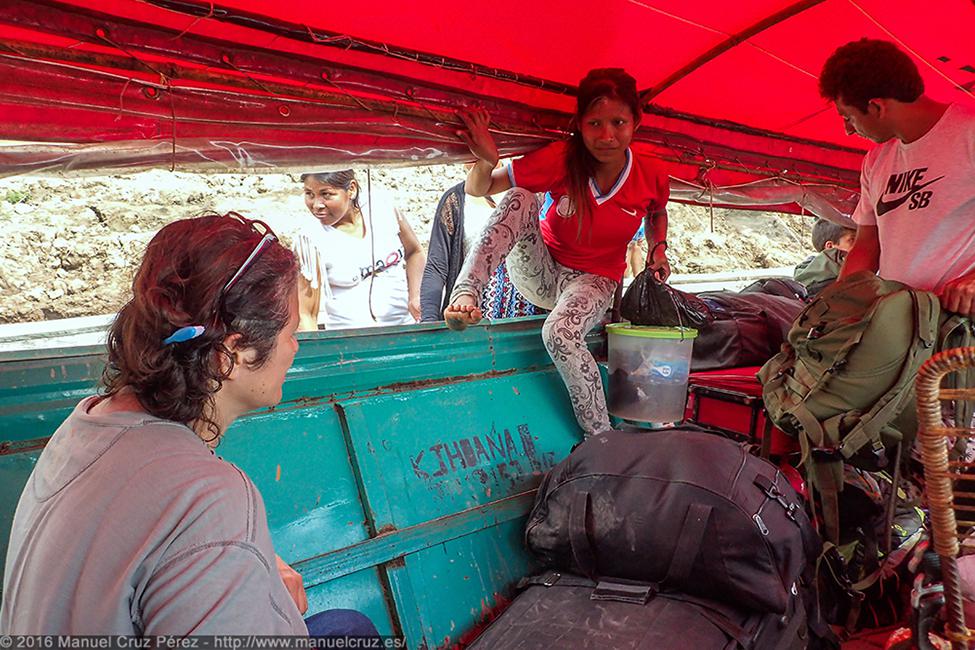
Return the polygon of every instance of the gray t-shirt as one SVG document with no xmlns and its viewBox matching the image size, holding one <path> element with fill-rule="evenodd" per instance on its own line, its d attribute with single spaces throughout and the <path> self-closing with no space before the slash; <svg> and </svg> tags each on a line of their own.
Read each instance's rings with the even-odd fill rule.
<svg viewBox="0 0 975 650">
<path fill-rule="evenodd" d="M 14 518 L 5 568 L 0 634 L 71 634 L 172 635 L 238 633 L 307 635 L 307 630 L 277 571 L 262 498 L 251 480 L 237 467 L 214 456 L 193 431 L 182 425 L 133 411 L 94 416 L 87 413 L 97 398 L 84 399 L 50 439 L 26 484 Z"/>
<path fill-rule="evenodd" d="M 948 282 L 975 272 L 975 109 L 954 103 L 927 133 L 914 142 L 906 144 L 895 138 L 871 150 L 865 158 L 861 175 L 861 197 L 853 217 L 858 224 L 877 227 L 880 244 L 879 275 L 885 279 L 899 281 L 919 289 L 940 292 Z"/>
</svg>

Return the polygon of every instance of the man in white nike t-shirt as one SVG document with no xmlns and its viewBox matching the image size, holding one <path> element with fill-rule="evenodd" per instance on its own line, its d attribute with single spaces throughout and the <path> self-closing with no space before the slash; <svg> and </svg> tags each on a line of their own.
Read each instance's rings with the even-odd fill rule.
<svg viewBox="0 0 975 650">
<path fill-rule="evenodd" d="M 880 144 L 866 155 L 861 174 L 861 198 L 853 216 L 858 225 L 856 241 L 841 271 L 840 278 L 868 268 L 885 278 L 937 293 L 945 310 L 975 316 L 975 106 L 938 103 L 924 94 L 924 83 L 912 58 L 887 41 L 863 39 L 841 46 L 827 59 L 819 78 L 820 95 L 834 103 L 848 134 L 856 134 Z"/>
</svg>

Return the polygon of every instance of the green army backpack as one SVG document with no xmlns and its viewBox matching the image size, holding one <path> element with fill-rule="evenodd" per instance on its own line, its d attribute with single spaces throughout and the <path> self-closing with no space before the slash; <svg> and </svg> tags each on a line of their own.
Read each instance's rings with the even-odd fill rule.
<svg viewBox="0 0 975 650">
<path fill-rule="evenodd" d="M 779 428 L 798 437 L 809 484 L 820 493 L 827 539 L 835 544 L 839 538 L 838 495 L 843 485 L 843 462 L 871 472 L 890 467 L 897 482 L 902 443 L 910 444 L 917 430 L 916 415 L 913 408 L 914 380 L 918 369 L 931 355 L 938 341 L 940 306 L 933 293 L 913 289 L 901 283 L 883 280 L 867 270 L 854 274 L 825 288 L 797 317 L 780 352 L 763 366 L 759 374 L 767 413 Z"/>
</svg>

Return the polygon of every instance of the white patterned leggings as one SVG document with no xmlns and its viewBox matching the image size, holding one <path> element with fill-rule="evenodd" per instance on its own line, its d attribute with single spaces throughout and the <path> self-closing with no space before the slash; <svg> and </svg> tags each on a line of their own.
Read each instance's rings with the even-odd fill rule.
<svg viewBox="0 0 975 650">
<path fill-rule="evenodd" d="M 555 261 L 543 241 L 539 224 L 539 204 L 534 194 L 520 188 L 512 188 L 497 207 L 480 237 L 469 253 L 453 289 L 451 303 L 463 294 L 477 298 L 494 269 L 507 258 L 508 272 L 515 287 L 533 304 L 551 311 L 542 328 L 543 342 L 568 390 L 575 416 L 586 437 L 610 428 L 603 386 L 597 363 L 585 344 L 585 335 L 599 322 L 610 305 L 618 283 L 605 277 L 564 267 Z"/>
</svg>

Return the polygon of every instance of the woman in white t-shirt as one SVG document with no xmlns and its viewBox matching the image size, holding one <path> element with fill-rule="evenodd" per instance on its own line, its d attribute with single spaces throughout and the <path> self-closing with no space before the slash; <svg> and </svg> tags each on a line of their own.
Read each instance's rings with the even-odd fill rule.
<svg viewBox="0 0 975 650">
<path fill-rule="evenodd" d="M 327 330 L 415 323 L 420 317 L 419 291 L 426 257 L 412 228 L 392 204 L 373 193 L 372 199 L 360 201 L 362 192 L 352 170 L 306 173 L 301 176 L 306 206 L 321 226 L 298 233 L 293 245 L 300 264 L 299 289 L 300 330 L 315 330 L 321 322 Z"/>
</svg>

